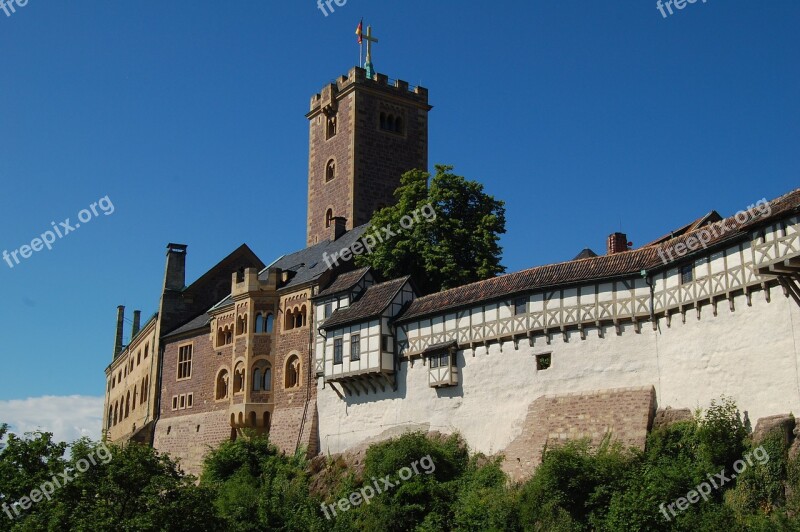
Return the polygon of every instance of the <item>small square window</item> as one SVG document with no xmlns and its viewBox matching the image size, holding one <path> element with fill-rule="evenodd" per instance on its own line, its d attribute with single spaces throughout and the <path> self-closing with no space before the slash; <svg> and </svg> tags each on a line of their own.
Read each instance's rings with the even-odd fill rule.
<svg viewBox="0 0 800 532">
<path fill-rule="evenodd" d="M 514 315 L 522 315 L 527 313 L 527 302 L 528 302 L 527 298 L 519 298 L 514 301 Z"/>
<path fill-rule="evenodd" d="M 681 284 L 685 284 L 689 283 L 693 281 L 693 265 L 689 264 L 681 267 L 680 272 L 681 280 Z"/>
<path fill-rule="evenodd" d="M 551 353 L 547 353 L 543 354 L 536 355 L 536 361 L 537 371 L 546 370 L 551 366 Z"/>
</svg>

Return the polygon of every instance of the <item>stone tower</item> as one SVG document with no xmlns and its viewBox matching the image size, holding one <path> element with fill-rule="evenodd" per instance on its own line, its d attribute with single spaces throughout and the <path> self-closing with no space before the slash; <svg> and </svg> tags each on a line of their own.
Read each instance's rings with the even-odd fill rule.
<svg viewBox="0 0 800 532">
<path fill-rule="evenodd" d="M 345 218 L 348 230 L 368 222 L 374 211 L 394 203 L 393 191 L 399 186 L 401 174 L 413 169 L 427 170 L 428 130 L 428 90 L 421 87 L 410 88 L 406 81 L 390 81 L 386 75 L 376 74 L 373 80 L 368 78 L 364 69 L 356 67 L 311 98 L 311 109 L 307 116 L 310 125 L 307 236 L 308 247 L 330 238 L 335 217 Z"/>
</svg>

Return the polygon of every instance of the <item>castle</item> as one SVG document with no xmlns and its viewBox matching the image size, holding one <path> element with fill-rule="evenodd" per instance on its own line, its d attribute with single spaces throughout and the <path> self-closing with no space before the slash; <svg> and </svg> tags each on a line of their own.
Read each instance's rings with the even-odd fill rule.
<svg viewBox="0 0 800 532">
<path fill-rule="evenodd" d="M 159 309 L 143 326 L 136 310 L 128 346 L 123 345 L 124 307 L 118 308 L 114 357 L 107 369 L 103 432 L 111 442 L 140 441 L 180 459 L 185 470 L 198 473 L 207 450 L 248 430 L 269 433 L 270 440 L 284 452 L 338 453 L 410 430 L 460 432 L 474 451 L 506 455 L 506 470 L 516 479 L 531 473 L 549 442 L 585 437 L 596 441 L 608 433 L 627 444 L 641 446 L 659 408 L 697 408 L 724 394 L 733 398 L 750 419 L 800 410 L 800 341 L 800 189 L 725 219 L 714 211 L 639 249 L 630 249 L 624 234 L 611 234 L 605 256 L 586 249 L 571 261 L 537 267 L 421 297 L 410 278 L 382 279 L 369 268 L 356 269 L 351 259 L 330 263 L 325 258 L 357 245 L 373 212 L 390 203 L 404 171 L 428 168 L 428 91 L 374 73 L 355 67 L 310 99 L 307 247 L 265 263 L 244 244 L 187 287 L 185 273 L 187 245 L 169 243 Z"/>
</svg>

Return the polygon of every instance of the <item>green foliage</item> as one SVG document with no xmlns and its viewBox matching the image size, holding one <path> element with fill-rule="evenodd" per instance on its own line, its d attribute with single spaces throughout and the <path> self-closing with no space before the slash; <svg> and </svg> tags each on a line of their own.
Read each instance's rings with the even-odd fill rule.
<svg viewBox="0 0 800 532">
<path fill-rule="evenodd" d="M 224 443 L 207 456 L 200 484 L 214 491 L 217 495 L 214 507 L 227 524 L 226 530 L 237 531 L 284 530 L 322 530 L 323 524 L 319 509 L 319 502 L 310 495 L 308 463 L 301 452 L 289 457 L 284 456 L 264 437 L 250 437 Z"/>
<path fill-rule="evenodd" d="M 505 212 L 504 203 L 485 193 L 481 184 L 451 173 L 452 166 L 437 165 L 434 177 L 417 169 L 402 175 L 400 187 L 395 191 L 396 204 L 376 212 L 370 222 L 370 231 L 383 235 L 381 228 L 389 227 L 398 234 L 388 237 L 371 252 L 357 257 L 356 261 L 359 266 L 371 266 L 388 280 L 410 274 L 425 294 L 489 278 L 506 271 L 500 263 L 501 253 L 498 236 L 505 232 Z M 406 215 L 417 221 L 408 229 L 402 229 L 401 221 Z M 435 219 L 428 215 L 427 205 L 432 205 Z"/>
<path fill-rule="evenodd" d="M 785 434 L 776 430 L 756 445 L 750 441 L 735 404 L 724 398 L 694 418 L 651 431 L 644 451 L 625 450 L 606 441 L 593 450 L 584 440 L 548 449 L 533 476 L 523 484 L 511 484 L 501 468 L 502 459 L 470 454 L 458 435 L 446 437 L 413 433 L 370 446 L 361 465 L 348 464 L 342 457 L 318 457 L 309 463 L 302 452 L 287 457 L 262 437 L 252 436 L 225 443 L 208 455 L 200 484 L 182 473 L 175 462 L 147 447 L 130 443 L 123 448 L 80 440 L 68 446 L 53 442 L 50 434 L 36 433 L 20 439 L 0 423 L 0 439 L 7 437 L 7 446 L 0 450 L 0 504 L 16 501 L 59 473 L 77 471 L 91 459 L 94 464 L 54 493 L 51 500 L 37 503 L 15 520 L 0 511 L 0 530 L 20 531 L 59 530 L 262 531 L 347 531 L 354 530 L 421 531 L 663 531 L 730 530 L 766 531 L 800 529 L 800 459 L 790 453 Z M 735 467 L 739 474 L 682 510 L 675 504 L 721 470 L 731 475 Z M 380 486 L 367 503 L 359 500 L 361 494 Z M 381 480 L 387 476 L 394 485 L 387 488 Z"/>
</svg>

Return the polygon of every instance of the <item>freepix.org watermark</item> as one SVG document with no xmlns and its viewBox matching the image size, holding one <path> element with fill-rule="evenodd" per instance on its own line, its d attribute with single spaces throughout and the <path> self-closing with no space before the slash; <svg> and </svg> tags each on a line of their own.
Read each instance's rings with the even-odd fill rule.
<svg viewBox="0 0 800 532">
<path fill-rule="evenodd" d="M 19 7 L 25 7 L 28 3 L 29 0 L 0 0 L 0 9 L 9 17 L 16 12 L 15 4 Z"/>
<path fill-rule="evenodd" d="M 45 248 L 51 250 L 56 238 L 61 239 L 78 229 L 81 225 L 89 222 L 95 217 L 99 217 L 100 212 L 107 216 L 113 214 L 115 208 L 108 195 L 89 205 L 88 209 L 82 209 L 78 214 L 78 222 L 72 224 L 70 218 L 58 223 L 51 222 L 52 230 L 47 230 L 38 237 L 33 239 L 29 245 L 23 245 L 19 248 L 11 251 L 6 250 L 2 251 L 2 258 L 11 269 L 20 264 L 20 258 L 25 259 L 30 258 L 34 252 L 38 252 Z"/>
<path fill-rule="evenodd" d="M 330 16 L 328 12 L 329 10 L 332 14 L 335 10 L 333 4 L 340 7 L 346 6 L 347 0 L 318 0 L 317 5 L 320 10 L 324 15 L 326 17 Z"/>
<path fill-rule="evenodd" d="M 674 14 L 673 7 L 678 10 L 682 10 L 689 4 L 694 4 L 699 0 L 656 0 L 657 8 L 661 13 L 663 18 L 667 18 Z M 708 0 L 700 0 L 705 4 Z M 669 15 L 666 15 L 668 11 Z"/>
<path fill-rule="evenodd" d="M 698 503 L 701 497 L 706 502 L 713 489 L 718 489 L 729 482 L 736 478 L 736 476 L 754 465 L 753 460 L 754 456 L 759 465 L 765 465 L 769 460 L 768 452 L 761 445 L 752 452 L 744 455 L 743 459 L 737 460 L 733 465 L 734 473 L 726 475 L 725 467 L 718 473 L 707 475 L 708 482 L 704 481 L 688 492 L 685 497 L 681 497 L 669 504 L 663 503 L 658 507 L 668 522 L 678 515 L 673 507 L 677 506 L 678 512 L 685 511 L 692 504 Z M 672 517 L 667 512 L 668 509 Z"/>
<path fill-rule="evenodd" d="M 706 226 L 698 231 L 696 235 L 691 236 L 683 242 L 678 243 L 673 246 L 661 247 L 658 251 L 659 256 L 665 265 L 685 255 L 691 251 L 695 251 L 701 248 L 705 249 L 709 242 L 737 228 L 737 226 L 727 226 L 724 220 Z M 764 197 L 754 205 L 748 206 L 746 210 L 739 211 L 735 214 L 734 218 L 738 225 L 741 226 L 752 220 L 759 215 L 768 216 L 772 213 L 770 204 Z"/>
<path fill-rule="evenodd" d="M 107 464 L 112 460 L 113 456 L 105 443 L 101 443 L 97 448 L 85 458 L 81 458 L 76 462 L 74 470 L 67 470 L 53 477 L 51 481 L 45 481 L 37 489 L 33 489 L 28 496 L 24 496 L 15 502 L 2 504 L 2 509 L 10 519 L 14 520 L 22 515 L 22 511 L 28 510 L 35 504 L 45 499 L 50 501 L 56 490 L 62 488 L 90 469 L 90 467 L 98 464 L 98 458 L 101 464 Z"/>
<path fill-rule="evenodd" d="M 422 469 L 422 472 L 429 475 L 435 471 L 435 465 L 430 455 L 429 454 L 417 461 L 412 462 L 409 467 L 403 467 L 397 473 L 397 479 L 392 483 L 392 475 L 387 475 L 380 479 L 373 477 L 371 485 L 367 485 L 351 493 L 348 497 L 340 499 L 334 504 L 327 505 L 323 502 L 321 505 L 322 510 L 326 518 L 330 520 L 337 515 L 336 509 L 338 508 L 340 512 L 345 512 L 365 502 L 370 505 L 372 499 L 377 495 L 388 491 L 393 488 L 397 487 L 403 481 L 407 481 L 415 475 L 420 475 L 419 465 Z M 332 511 L 332 516 L 328 511 Z"/>
<path fill-rule="evenodd" d="M 366 253 L 371 253 L 374 248 L 378 243 L 382 243 L 387 239 L 396 236 L 406 230 L 411 229 L 415 224 L 420 223 L 423 219 L 428 222 L 436 220 L 436 213 L 431 203 L 426 205 L 413 211 L 411 214 L 404 215 L 399 222 L 400 228 L 396 228 L 391 225 L 386 226 L 377 231 L 364 235 L 349 246 L 342 249 L 330 256 L 327 252 L 323 252 L 323 259 L 328 269 L 339 264 L 339 261 L 347 262 L 356 256 Z"/>
</svg>

